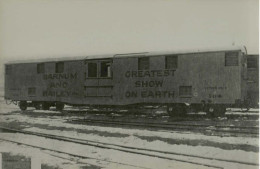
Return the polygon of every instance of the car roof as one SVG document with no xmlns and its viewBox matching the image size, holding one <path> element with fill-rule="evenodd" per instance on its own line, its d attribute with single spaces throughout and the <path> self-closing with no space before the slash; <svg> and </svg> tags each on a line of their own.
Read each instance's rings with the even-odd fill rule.
<svg viewBox="0 0 260 169">
<path fill-rule="evenodd" d="M 226 48 L 217 48 L 209 49 L 211 48 L 203 49 L 198 49 L 184 50 L 164 51 L 149 52 L 131 53 L 114 54 L 98 55 L 79 56 L 69 57 L 50 58 L 42 59 L 32 59 L 22 60 L 12 61 L 5 64 L 10 64 L 29 63 L 34 63 L 53 62 L 73 61 L 82 60 L 94 60 L 118 58 L 137 57 L 144 56 L 148 56 L 169 55 L 185 54 L 196 53 L 214 52 L 218 52 L 235 51 L 240 51 L 245 52 L 245 48 L 239 47 L 230 47 Z"/>
</svg>

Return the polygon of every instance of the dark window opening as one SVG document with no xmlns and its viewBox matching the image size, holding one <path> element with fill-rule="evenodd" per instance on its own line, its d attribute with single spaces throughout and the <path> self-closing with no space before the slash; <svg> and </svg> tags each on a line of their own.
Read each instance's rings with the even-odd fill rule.
<svg viewBox="0 0 260 169">
<path fill-rule="evenodd" d="M 238 66 L 238 52 L 226 52 L 225 55 L 225 66 Z"/>
<path fill-rule="evenodd" d="M 258 62 L 257 57 L 251 56 L 247 56 L 247 68 L 257 68 L 258 66 Z"/>
<path fill-rule="evenodd" d="M 45 67 L 44 63 L 39 63 L 41 64 L 37 64 L 37 72 L 38 74 L 46 72 L 45 71 Z"/>
<path fill-rule="evenodd" d="M 58 73 L 63 73 L 64 71 L 64 62 L 58 62 L 57 64 L 56 62 L 55 72 Z"/>
<path fill-rule="evenodd" d="M 138 70 L 149 70 L 149 57 L 144 57 L 142 58 L 138 58 Z"/>
<path fill-rule="evenodd" d="M 97 77 L 97 63 L 88 63 L 88 77 Z"/>
<path fill-rule="evenodd" d="M 34 87 L 30 88 L 28 88 L 28 95 L 31 96 L 35 96 L 36 92 L 36 88 Z"/>
<path fill-rule="evenodd" d="M 192 94 L 192 86 L 180 86 L 179 89 L 179 96 L 191 96 Z"/>
<path fill-rule="evenodd" d="M 12 65 L 6 65 L 5 68 L 5 73 L 6 75 L 10 75 L 12 72 Z"/>
<path fill-rule="evenodd" d="M 165 56 L 165 68 L 168 69 L 177 69 L 178 65 L 178 56 L 174 55 L 169 55 L 171 56 Z"/>
<path fill-rule="evenodd" d="M 111 62 L 101 62 L 100 78 L 101 77 L 111 77 Z"/>
</svg>

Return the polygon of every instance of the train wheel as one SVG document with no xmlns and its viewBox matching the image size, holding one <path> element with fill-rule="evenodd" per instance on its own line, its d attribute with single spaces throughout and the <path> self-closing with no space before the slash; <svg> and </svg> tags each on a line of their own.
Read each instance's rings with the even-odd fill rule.
<svg viewBox="0 0 260 169">
<path fill-rule="evenodd" d="M 220 116 L 224 116 L 226 111 L 226 107 L 221 105 L 219 105 L 217 109 L 217 114 L 215 115 Z"/>
<path fill-rule="evenodd" d="M 211 116 L 212 117 L 224 116 L 226 111 L 226 107 L 221 105 L 208 105 L 206 111 L 207 115 Z"/>
<path fill-rule="evenodd" d="M 60 102 L 56 103 L 56 110 L 61 111 L 63 110 L 65 105 L 63 104 L 65 103 L 58 103 Z"/>
<path fill-rule="evenodd" d="M 174 113 L 174 106 L 170 105 L 167 105 L 167 112 L 171 117 Z"/>
<path fill-rule="evenodd" d="M 215 111 L 216 111 L 214 106 L 211 105 L 206 108 L 206 112 L 207 116 L 214 117 Z"/>
<path fill-rule="evenodd" d="M 25 110 L 27 109 L 27 102 L 25 101 L 20 101 L 19 104 L 19 108 L 24 111 Z"/>
<path fill-rule="evenodd" d="M 50 108 L 50 104 L 45 102 L 43 103 L 42 104 L 42 109 L 45 110 L 49 110 Z"/>
<path fill-rule="evenodd" d="M 187 107 L 185 105 L 179 104 L 174 104 L 172 105 L 168 105 L 167 107 L 167 111 L 170 116 L 182 116 L 186 115 L 187 111 Z"/>
<path fill-rule="evenodd" d="M 191 104 L 191 112 L 193 112 L 197 113 L 201 111 L 203 111 L 203 105 L 201 104 Z"/>
<path fill-rule="evenodd" d="M 36 110 L 40 110 L 42 107 L 40 103 L 35 103 L 34 107 L 35 107 Z"/>
</svg>

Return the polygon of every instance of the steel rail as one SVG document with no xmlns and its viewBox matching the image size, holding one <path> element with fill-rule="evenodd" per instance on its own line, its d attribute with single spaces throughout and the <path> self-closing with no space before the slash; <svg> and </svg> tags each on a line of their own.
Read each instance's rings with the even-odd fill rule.
<svg viewBox="0 0 260 169">
<path fill-rule="evenodd" d="M 0 140 L 13 143 L 19 144 L 31 147 L 40 149 L 45 150 L 51 151 L 54 152 L 68 155 L 74 157 L 85 159 L 93 159 L 97 160 L 102 161 L 113 163 L 129 166 L 135 167 L 148 169 L 149 168 L 137 166 L 129 164 L 126 164 L 118 162 L 107 160 L 100 159 L 87 156 L 84 156 L 70 153 L 62 151 L 51 149 L 45 147 L 37 146 L 29 144 L 16 141 L 0 138 Z M 83 163 L 86 164 L 88 163 Z"/>
<path fill-rule="evenodd" d="M 32 135 L 43 137 L 47 138 L 52 139 L 69 142 L 79 144 L 95 147 L 106 149 L 118 150 L 118 151 L 135 154 L 153 157 L 170 160 L 193 164 L 198 165 L 215 168 L 225 169 L 223 167 L 207 164 L 195 162 L 168 157 L 141 152 L 131 151 L 133 150 L 128 150 L 112 147 L 105 146 L 105 144 L 103 145 L 99 145 L 103 143 L 94 144 L 92 143 L 87 143 L 91 141 L 83 140 L 84 142 L 78 140 L 80 139 L 78 139 L 67 137 L 60 136 L 48 134 L 33 132 L 24 131 L 20 130 L 11 129 L 3 127 L 0 127 L 2 129 L 9 131 L 15 132 Z M 9 140 L 0 138 L 0 140 L 2 140 L 12 142 L 19 144 L 23 144 L 29 146 L 40 148 L 42 147 L 27 144 L 25 143 Z M 86 157 L 65 152 L 65 154 L 67 154 L 72 156 L 88 158 L 90 157 Z M 61 151 L 56 151 L 62 153 L 64 153 Z M 92 141 L 90 142 L 94 142 L 96 141 Z M 50 149 L 49 149 L 50 151 L 52 150 Z M 47 148 L 42 148 L 45 149 Z"/>
<path fill-rule="evenodd" d="M 165 125 L 161 123 L 162 124 L 156 124 L 141 122 L 129 122 L 113 121 L 101 120 L 83 119 L 76 119 L 78 120 L 73 119 L 75 120 L 70 120 L 68 121 L 77 122 L 84 122 L 102 124 L 120 125 L 123 126 L 133 126 L 142 127 L 149 128 L 147 127 L 154 128 L 160 128 L 170 130 L 174 129 L 187 130 L 187 129 L 190 130 L 197 131 L 201 130 L 206 131 L 204 130 L 209 130 L 217 132 L 230 133 L 251 134 L 258 136 L 259 132 L 257 131 L 251 131 L 253 130 L 247 131 L 228 130 L 212 128 L 207 128 L 197 127 L 196 125 L 192 126 L 193 125 L 185 126 L 186 125 L 177 126 L 173 124 Z M 210 127 L 212 126 L 208 126 L 206 127 Z M 213 125 L 212 127 L 214 127 Z"/>
<path fill-rule="evenodd" d="M 161 125 L 167 125 L 165 126 L 170 125 L 183 126 L 200 127 L 210 127 L 213 125 L 207 124 L 188 124 L 169 122 L 157 123 L 159 122 L 134 122 L 114 120 L 113 121 L 111 120 L 105 120 L 108 122 L 115 122 L 132 123 L 140 123 L 144 124 Z M 244 128 L 249 129 L 257 129 L 260 127 L 254 126 L 236 126 L 220 125 L 216 125 L 212 127 L 221 128 L 231 128 L 246 129 Z M 86 120 L 91 120 L 100 121 L 104 122 L 102 120 L 96 119 L 83 119 Z"/>
<path fill-rule="evenodd" d="M 0 128 L 9 131 L 27 134 L 33 135 L 54 139 L 71 142 L 86 145 L 92 146 L 100 148 L 103 148 L 116 150 L 131 153 L 144 155 L 151 156 L 161 158 L 166 158 L 163 156 L 158 156 L 140 152 L 132 151 L 133 150 L 145 151 L 157 153 L 167 154 L 183 156 L 198 158 L 202 159 L 220 161 L 232 163 L 237 163 L 247 165 L 252 165 L 257 166 L 260 164 L 256 163 L 246 162 L 240 161 L 223 159 L 219 158 L 201 156 L 189 154 L 180 153 L 165 151 L 150 149 L 135 147 L 121 145 L 96 141 L 91 140 L 74 138 L 70 137 L 61 136 L 50 134 L 40 133 L 21 130 L 12 129 L 0 126 Z M 179 161 L 183 162 L 183 161 L 178 159 L 172 158 L 168 158 L 171 160 Z M 200 165 L 206 165 L 201 163 L 187 162 L 190 163 Z M 211 167 L 220 168 L 217 166 L 209 166 Z M 107 147 L 109 146 L 116 146 L 114 147 Z M 126 148 L 124 149 L 119 149 L 121 148 Z M 125 150 L 125 149 L 129 149 L 130 150 Z M 118 147 L 120 148 L 115 148 Z"/>
</svg>

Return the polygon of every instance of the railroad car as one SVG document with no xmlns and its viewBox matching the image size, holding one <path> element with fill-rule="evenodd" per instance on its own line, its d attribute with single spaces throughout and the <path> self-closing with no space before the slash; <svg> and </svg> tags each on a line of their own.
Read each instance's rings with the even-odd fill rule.
<svg viewBox="0 0 260 169">
<path fill-rule="evenodd" d="M 259 70 L 259 55 L 247 55 L 247 91 L 248 101 L 249 107 L 253 107 L 258 108 L 259 106 Z"/>
<path fill-rule="evenodd" d="M 5 99 L 20 103 L 19 107 L 23 110 L 30 106 L 47 110 L 52 106 L 56 106 L 57 110 L 62 110 L 65 104 L 72 105 L 83 105 L 108 107 L 115 106 L 127 106 L 152 105 L 167 106 L 167 111 L 172 115 L 181 113 L 184 114 L 190 108 L 196 111 L 205 111 L 210 114 L 224 114 L 227 106 L 245 103 L 247 96 L 247 73 L 246 54 L 242 48 L 230 48 L 232 49 L 163 52 L 150 52 L 106 55 L 53 59 L 15 62 L 5 64 Z"/>
</svg>

